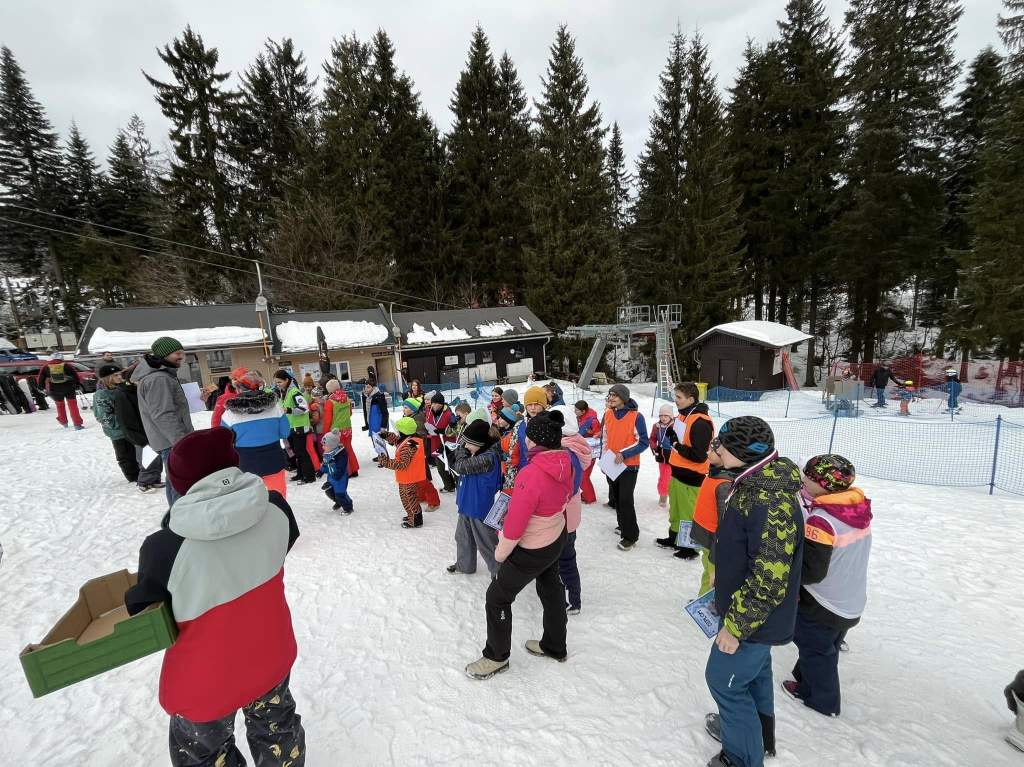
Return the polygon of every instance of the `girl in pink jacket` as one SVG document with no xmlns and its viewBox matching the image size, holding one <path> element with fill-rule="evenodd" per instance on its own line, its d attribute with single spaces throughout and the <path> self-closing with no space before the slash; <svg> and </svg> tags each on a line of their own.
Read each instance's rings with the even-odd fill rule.
<svg viewBox="0 0 1024 767">
<path fill-rule="evenodd" d="M 494 556 L 502 564 L 486 595 L 487 642 L 480 659 L 466 667 L 467 675 L 477 679 L 486 679 L 507 670 L 511 647 L 512 619 L 512 604 L 519 593 L 535 579 L 543 610 L 544 633 L 541 640 L 527 640 L 525 649 L 533 655 L 551 657 L 561 662 L 567 659 L 565 594 L 559 574 L 559 560 L 567 538 L 565 507 L 574 494 L 574 477 L 573 464 L 568 452 L 561 447 L 562 427 L 547 414 L 541 414 L 528 422 L 525 435 L 530 463 L 516 475 L 514 488 Z"/>
</svg>

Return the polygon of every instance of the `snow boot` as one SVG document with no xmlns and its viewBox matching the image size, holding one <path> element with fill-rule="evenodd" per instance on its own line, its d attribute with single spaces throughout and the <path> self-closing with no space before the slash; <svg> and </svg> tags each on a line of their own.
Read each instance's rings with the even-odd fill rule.
<svg viewBox="0 0 1024 767">
<path fill-rule="evenodd" d="M 440 509 L 440 505 L 428 505 L 426 509 L 426 511 L 430 512 L 434 512 Z"/>
<path fill-rule="evenodd" d="M 624 538 L 617 544 L 617 548 L 622 551 L 630 551 L 635 547 L 636 543 L 635 541 L 630 541 Z"/>
<path fill-rule="evenodd" d="M 567 615 L 577 615 L 581 613 L 581 608 L 576 606 L 566 605 L 566 609 Z"/>
<path fill-rule="evenodd" d="M 663 538 L 659 538 L 655 540 L 656 545 L 662 548 L 669 549 L 676 549 L 676 541 L 678 533 L 673 532 L 670 527 L 667 537 Z"/>
<path fill-rule="evenodd" d="M 447 566 L 446 571 L 450 574 L 465 574 L 458 567 L 457 563 Z"/>
<path fill-rule="evenodd" d="M 849 652 L 850 649 L 848 643 L 844 640 L 840 642 L 839 649 L 842 652 Z"/>
<path fill-rule="evenodd" d="M 762 734 L 766 757 L 776 757 L 775 740 L 775 718 L 759 713 L 759 716 L 762 728 Z M 721 741 L 721 728 L 720 715 L 717 713 L 710 713 L 705 716 L 705 728 L 710 737 L 720 743 Z"/>
<path fill-rule="evenodd" d="M 359 475 L 358 471 L 354 472 L 349 476 L 349 479 L 353 479 L 358 477 Z"/>
<path fill-rule="evenodd" d="M 720 751 L 718 755 L 708 762 L 707 767 L 737 767 L 725 754 L 724 751 Z"/>
<path fill-rule="evenodd" d="M 156 490 L 155 486 L 148 484 L 141 484 L 137 486 L 140 492 L 144 494 L 149 494 L 155 492 Z"/>
<path fill-rule="evenodd" d="M 692 560 L 698 558 L 698 552 L 692 548 L 679 547 L 678 551 L 674 555 L 674 557 L 683 560 Z"/>
<path fill-rule="evenodd" d="M 470 664 L 465 668 L 466 673 L 470 678 L 482 680 L 488 679 L 498 674 L 503 673 L 508 670 L 509 664 L 508 660 L 502 661 L 494 661 L 482 656 L 478 661 Z"/>
<path fill-rule="evenodd" d="M 662 507 L 666 507 L 668 504 L 668 496 L 663 495 L 659 497 L 659 506 Z"/>
<path fill-rule="evenodd" d="M 406 529 L 417 528 L 422 527 L 423 521 L 422 512 L 417 512 L 414 516 L 414 523 L 412 524 L 409 523 L 407 517 L 401 524 L 402 527 Z"/>
<path fill-rule="evenodd" d="M 74 430 L 77 431 L 84 430 L 84 425 L 79 424 L 74 426 Z"/>
<path fill-rule="evenodd" d="M 1017 707 L 1016 718 L 1016 727 L 1008 732 L 1006 736 L 1006 741 L 1019 750 L 1024 752 L 1024 702 L 1019 698 L 1015 692 L 1011 691 Z"/>
<path fill-rule="evenodd" d="M 548 654 L 542 649 L 539 640 L 527 640 L 525 647 L 530 654 L 539 657 L 546 657 L 551 658 L 563 664 L 567 660 L 567 656 L 561 658 Z"/>
</svg>

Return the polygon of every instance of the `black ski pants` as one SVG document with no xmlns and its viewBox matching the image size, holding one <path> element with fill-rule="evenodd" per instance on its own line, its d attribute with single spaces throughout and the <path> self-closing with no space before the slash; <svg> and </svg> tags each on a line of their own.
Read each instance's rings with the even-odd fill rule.
<svg viewBox="0 0 1024 767">
<path fill-rule="evenodd" d="M 639 538 L 639 532 L 634 499 L 635 489 L 639 473 L 637 470 L 627 469 L 621 473 L 615 481 L 608 480 L 610 502 L 616 511 L 617 521 L 622 538 L 635 543 Z"/>
</svg>

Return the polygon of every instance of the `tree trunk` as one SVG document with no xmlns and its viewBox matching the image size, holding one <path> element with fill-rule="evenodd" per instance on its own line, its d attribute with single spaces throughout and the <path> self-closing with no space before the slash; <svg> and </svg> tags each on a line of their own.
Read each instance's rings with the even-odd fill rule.
<svg viewBox="0 0 1024 767">
<path fill-rule="evenodd" d="M 788 317 L 789 299 L 789 292 L 788 288 L 782 288 L 780 291 L 779 302 L 779 306 L 777 314 L 777 321 L 783 324 L 787 322 Z"/>
<path fill-rule="evenodd" d="M 763 285 L 761 277 L 761 273 L 759 269 L 755 269 L 754 288 L 755 310 L 755 320 L 762 320 L 764 316 L 764 296 Z"/>
<path fill-rule="evenodd" d="M 68 290 L 64 280 L 63 273 L 54 244 L 52 235 L 47 235 L 47 243 L 54 275 L 64 308 L 66 317 L 71 331 L 77 340 L 80 334 L 74 308 L 70 303 Z M 57 333 L 58 349 L 64 350 L 58 326 Z"/>
<path fill-rule="evenodd" d="M 812 270 L 808 311 L 808 332 L 811 337 L 808 341 L 807 363 L 804 386 L 811 387 L 816 386 L 815 373 L 816 366 L 815 353 L 817 326 L 817 311 L 818 277 Z"/>
<path fill-rule="evenodd" d="M 916 325 L 918 312 L 920 291 L 920 276 L 915 274 L 911 322 L 910 326 L 910 330 L 916 330 Z"/>
<path fill-rule="evenodd" d="M 52 292 L 48 277 L 44 274 L 44 287 L 50 311 L 50 315 L 54 328 L 57 349 L 64 352 L 61 330 L 54 304 L 52 298 Z"/>
<path fill-rule="evenodd" d="M 775 322 L 776 312 L 777 286 L 773 280 L 770 285 L 769 290 L 767 312 L 767 321 Z"/>
</svg>

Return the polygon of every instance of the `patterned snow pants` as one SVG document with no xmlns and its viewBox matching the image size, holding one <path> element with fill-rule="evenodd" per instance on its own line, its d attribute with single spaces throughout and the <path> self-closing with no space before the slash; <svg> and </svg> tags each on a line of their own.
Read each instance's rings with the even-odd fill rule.
<svg viewBox="0 0 1024 767">
<path fill-rule="evenodd" d="M 406 513 L 409 524 L 414 524 L 415 520 L 415 515 L 422 512 L 421 502 L 419 498 L 420 490 L 420 485 L 416 484 L 399 484 L 399 491 L 400 499 Z"/>
<path fill-rule="evenodd" d="M 288 687 L 290 675 L 274 688 L 242 709 L 246 726 L 249 748 L 255 764 L 261 767 L 305 767 L 305 735 L 300 716 L 295 712 L 295 703 Z M 234 731 L 236 712 L 228 716 L 211 722 L 194 723 L 179 715 L 171 716 L 169 737 L 171 762 L 174 767 L 245 767 L 246 761 L 235 744 Z"/>
</svg>

